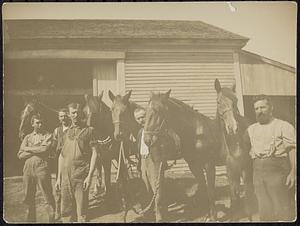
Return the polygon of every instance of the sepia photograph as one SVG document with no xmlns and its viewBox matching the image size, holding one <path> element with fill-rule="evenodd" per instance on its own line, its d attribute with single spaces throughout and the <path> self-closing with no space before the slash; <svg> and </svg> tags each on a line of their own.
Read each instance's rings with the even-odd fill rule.
<svg viewBox="0 0 300 226">
<path fill-rule="evenodd" d="M 297 3 L 292 1 L 228 2 L 73 2 L 66 3 L 34 2 L 3 3 L 2 8 L 3 72 L 3 220 L 8 223 L 172 223 L 293 222 L 297 220 L 296 93 Z"/>
</svg>

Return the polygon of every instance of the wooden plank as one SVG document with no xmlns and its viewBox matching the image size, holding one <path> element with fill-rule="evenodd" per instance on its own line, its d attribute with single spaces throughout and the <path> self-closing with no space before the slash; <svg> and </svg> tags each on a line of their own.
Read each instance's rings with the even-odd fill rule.
<svg viewBox="0 0 300 226">
<path fill-rule="evenodd" d="M 122 59 L 117 61 L 117 81 L 118 79 L 117 88 L 118 86 L 117 91 L 117 92 L 122 95 L 126 94 L 125 93 L 125 66 L 124 59 Z"/>
<path fill-rule="evenodd" d="M 26 90 L 6 90 L 5 89 L 4 94 L 15 95 L 30 95 L 34 94 L 45 95 L 78 95 L 89 94 L 93 94 L 93 89 L 30 89 Z"/>
<path fill-rule="evenodd" d="M 72 50 L 50 49 L 46 49 L 44 50 L 29 50 L 7 51 L 4 56 L 5 59 L 52 59 L 50 58 L 57 59 L 124 59 L 125 57 L 125 53 L 123 52 L 111 51 L 107 51 L 85 50 Z"/>
<path fill-rule="evenodd" d="M 243 97 L 242 86 L 242 82 L 240 68 L 239 56 L 237 52 L 235 52 L 234 54 L 233 52 L 234 62 L 235 79 L 236 89 L 236 95 L 238 99 L 237 105 L 240 113 L 243 115 L 244 115 L 244 108 Z"/>
</svg>

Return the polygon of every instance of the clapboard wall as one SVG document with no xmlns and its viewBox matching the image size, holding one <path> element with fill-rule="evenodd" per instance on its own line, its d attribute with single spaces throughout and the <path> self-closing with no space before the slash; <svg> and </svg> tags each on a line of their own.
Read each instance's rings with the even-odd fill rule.
<svg viewBox="0 0 300 226">
<path fill-rule="evenodd" d="M 196 52 L 191 53 L 179 52 L 131 52 L 126 54 L 125 63 L 125 90 L 134 90 L 130 99 L 144 106 L 149 99 L 150 91 L 159 92 L 165 92 L 172 88 L 171 96 L 179 99 L 192 106 L 200 112 L 211 117 L 215 116 L 216 106 L 216 93 L 214 87 L 214 82 L 215 78 L 219 79 L 223 86 L 231 86 L 235 77 L 233 52 Z"/>
</svg>

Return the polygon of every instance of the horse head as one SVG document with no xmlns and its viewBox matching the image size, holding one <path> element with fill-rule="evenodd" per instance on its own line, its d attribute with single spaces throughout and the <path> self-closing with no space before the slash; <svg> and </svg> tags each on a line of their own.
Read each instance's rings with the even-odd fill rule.
<svg viewBox="0 0 300 226">
<path fill-rule="evenodd" d="M 102 100 L 104 92 L 102 91 L 98 96 L 94 96 L 87 94 L 84 95 L 85 99 L 85 105 L 83 109 L 83 110 L 85 117 L 86 123 L 87 125 L 92 127 L 101 134 L 107 136 L 111 133 L 113 129 L 112 126 L 112 122 L 110 109 Z"/>
<path fill-rule="evenodd" d="M 226 87 L 222 88 L 218 79 L 216 79 L 215 82 L 215 89 L 217 92 L 217 118 L 221 119 L 221 120 L 224 124 L 227 134 L 236 134 L 238 129 L 238 124 L 236 118 L 236 116 L 240 114 L 239 113 L 237 105 L 238 100 L 235 93 L 235 84 L 230 88 Z"/>
<path fill-rule="evenodd" d="M 19 139 L 22 140 L 23 140 L 26 135 L 32 130 L 31 121 L 32 116 L 35 115 L 40 115 L 38 104 L 38 97 L 33 95 L 30 99 L 25 100 L 25 106 L 24 110 L 22 110 L 20 118 L 19 135 Z"/>
<path fill-rule="evenodd" d="M 165 123 L 166 123 L 167 118 L 168 106 L 168 101 L 171 91 L 170 89 L 168 92 L 164 93 L 160 93 L 156 94 L 151 92 L 150 100 L 148 106 L 146 110 L 146 115 L 144 131 L 144 140 L 146 144 L 150 147 L 151 146 L 155 143 L 157 142 L 159 133 L 161 133 Z"/>
<path fill-rule="evenodd" d="M 240 136 L 242 131 L 238 128 L 240 127 L 239 123 L 237 119 L 240 114 L 238 110 L 237 103 L 238 100 L 235 94 L 235 84 L 230 88 L 222 88 L 218 79 L 215 79 L 215 88 L 217 92 L 217 118 L 219 118 L 221 123 L 225 129 L 225 134 L 224 134 L 227 146 L 229 151 L 232 156 L 239 157 L 241 154 Z"/>
<path fill-rule="evenodd" d="M 114 138 L 118 141 L 120 141 L 126 138 L 129 138 L 132 129 L 130 123 L 132 122 L 134 115 L 133 117 L 133 112 L 130 105 L 129 99 L 131 95 L 131 90 L 125 95 L 124 96 L 118 95 L 115 96 L 109 89 L 109 97 L 112 102 L 111 111 L 112 116 L 112 120 L 114 127 Z"/>
</svg>

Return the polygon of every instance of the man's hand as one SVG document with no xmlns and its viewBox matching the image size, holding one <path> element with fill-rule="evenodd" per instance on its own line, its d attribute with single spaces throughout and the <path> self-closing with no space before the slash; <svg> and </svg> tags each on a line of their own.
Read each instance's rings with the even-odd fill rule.
<svg viewBox="0 0 300 226">
<path fill-rule="evenodd" d="M 61 189 L 61 182 L 60 178 L 58 179 L 57 180 L 55 184 L 55 189 L 56 191 L 60 191 Z"/>
<path fill-rule="evenodd" d="M 85 191 L 88 190 L 88 189 L 91 184 L 91 177 L 89 176 L 87 176 L 84 181 L 83 187 Z"/>
<path fill-rule="evenodd" d="M 130 134 L 129 140 L 134 143 L 136 142 L 136 140 L 134 136 L 132 135 L 134 134 Z"/>
<path fill-rule="evenodd" d="M 287 177 L 286 182 L 286 184 L 290 190 L 295 184 L 295 179 L 296 179 L 295 175 L 295 171 L 293 170 L 292 170 Z"/>
</svg>

